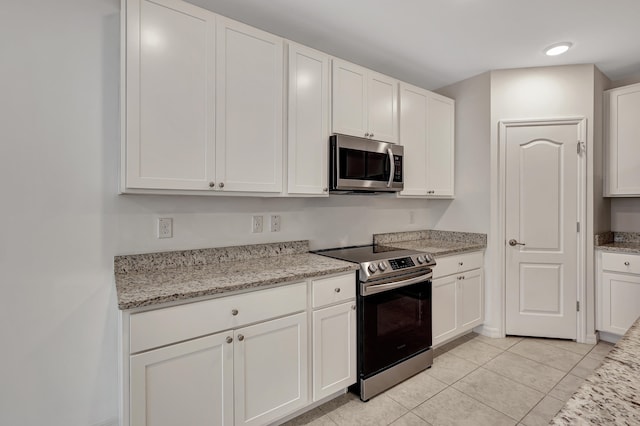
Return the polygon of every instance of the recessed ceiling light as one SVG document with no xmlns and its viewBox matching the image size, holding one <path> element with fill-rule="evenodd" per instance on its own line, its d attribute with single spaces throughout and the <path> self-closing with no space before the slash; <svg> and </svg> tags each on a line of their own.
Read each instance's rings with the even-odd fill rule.
<svg viewBox="0 0 640 426">
<path fill-rule="evenodd" d="M 557 43 L 550 46 L 545 49 L 544 51 L 547 56 L 556 56 L 565 53 L 572 45 L 572 43 L 568 42 L 560 42 L 562 43 Z"/>
</svg>

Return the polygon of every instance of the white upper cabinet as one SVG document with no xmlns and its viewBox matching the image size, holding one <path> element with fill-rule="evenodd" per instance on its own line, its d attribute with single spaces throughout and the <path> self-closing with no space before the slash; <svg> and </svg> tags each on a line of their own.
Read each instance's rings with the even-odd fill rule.
<svg viewBox="0 0 640 426">
<path fill-rule="evenodd" d="M 418 196 L 428 198 L 453 198 L 454 194 L 454 101 L 434 93 L 405 83 L 400 83 L 400 142 L 404 147 L 404 189 L 399 196 Z"/>
<path fill-rule="evenodd" d="M 640 196 L 640 83 L 628 86 L 614 89 L 605 92 L 604 99 L 606 160 L 605 166 L 607 170 L 605 174 L 606 180 L 604 188 L 605 196 Z"/>
<path fill-rule="evenodd" d="M 282 192 L 283 166 L 283 39 L 273 35 L 219 16 L 209 11 L 178 0 L 126 0 L 125 80 L 126 84 L 123 120 L 125 127 L 122 164 L 122 191 L 156 189 L 184 191 L 200 190 L 209 193 L 235 192 L 278 193 Z"/>
<path fill-rule="evenodd" d="M 214 79 L 215 75 L 215 14 L 186 3 L 172 0 L 128 0 L 126 5 L 126 86 L 124 126 L 123 167 L 123 186 L 127 188 L 208 190 L 208 183 L 214 179 L 215 109 Z"/>
<path fill-rule="evenodd" d="M 398 81 L 394 79 L 350 63 L 333 59 L 333 86 L 332 98 L 333 106 L 332 127 L 333 133 L 338 133 L 396 143 L 398 142 L 398 113 L 397 109 L 398 87 Z"/>
<path fill-rule="evenodd" d="M 288 43 L 288 131 L 287 146 L 288 168 L 288 193 L 298 195 L 328 195 L 328 187 L 327 176 L 328 170 L 329 110 L 329 56 L 321 52 L 293 43 Z"/>
<path fill-rule="evenodd" d="M 217 20 L 217 125 L 216 165 L 218 172 L 218 186 L 230 191 L 280 192 L 282 187 L 283 111 L 283 42 L 281 38 L 254 28 L 219 16 Z"/>
</svg>

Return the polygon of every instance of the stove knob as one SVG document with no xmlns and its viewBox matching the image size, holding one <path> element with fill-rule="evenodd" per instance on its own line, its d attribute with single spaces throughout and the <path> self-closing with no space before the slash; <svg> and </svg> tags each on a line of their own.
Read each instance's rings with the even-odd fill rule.
<svg viewBox="0 0 640 426">
<path fill-rule="evenodd" d="M 417 255 L 417 260 L 419 264 L 423 264 L 426 261 L 425 256 L 421 255 L 419 255 L 418 257 Z"/>
<path fill-rule="evenodd" d="M 372 273 L 375 273 L 377 270 L 376 264 L 372 263 L 368 266 L 368 270 Z"/>
<path fill-rule="evenodd" d="M 387 268 L 386 264 L 384 262 L 380 262 L 378 265 L 379 270 L 382 272 L 384 272 Z"/>
</svg>

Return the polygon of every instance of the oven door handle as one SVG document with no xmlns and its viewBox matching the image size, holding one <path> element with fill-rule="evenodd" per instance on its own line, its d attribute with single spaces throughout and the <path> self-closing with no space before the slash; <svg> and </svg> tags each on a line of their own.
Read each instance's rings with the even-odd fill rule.
<svg viewBox="0 0 640 426">
<path fill-rule="evenodd" d="M 361 284 L 361 296 L 367 296 L 399 288 L 415 284 L 428 280 L 432 279 L 432 273 L 428 273 L 420 276 L 396 282 L 392 282 L 390 283 L 373 285 Z"/>
<path fill-rule="evenodd" d="M 389 158 L 390 166 L 390 174 L 389 179 L 387 184 L 387 188 L 390 188 L 393 182 L 393 181 L 395 174 L 395 163 L 393 153 L 391 149 L 392 148 L 387 148 L 387 153 Z"/>
</svg>

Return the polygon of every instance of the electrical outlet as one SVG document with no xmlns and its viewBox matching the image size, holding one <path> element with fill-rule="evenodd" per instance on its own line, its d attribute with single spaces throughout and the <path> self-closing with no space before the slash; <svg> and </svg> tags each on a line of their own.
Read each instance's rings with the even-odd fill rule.
<svg viewBox="0 0 640 426">
<path fill-rule="evenodd" d="M 159 239 L 168 238 L 172 238 L 173 234 L 173 227 L 172 218 L 159 218 L 158 221 L 157 235 Z"/>
<path fill-rule="evenodd" d="M 255 233 L 262 233 L 263 231 L 263 216 L 253 216 L 252 221 L 252 232 Z"/>
<path fill-rule="evenodd" d="M 273 215 L 272 214 L 270 223 L 271 225 L 271 232 L 280 232 L 281 224 L 281 216 L 279 215 Z"/>
</svg>

